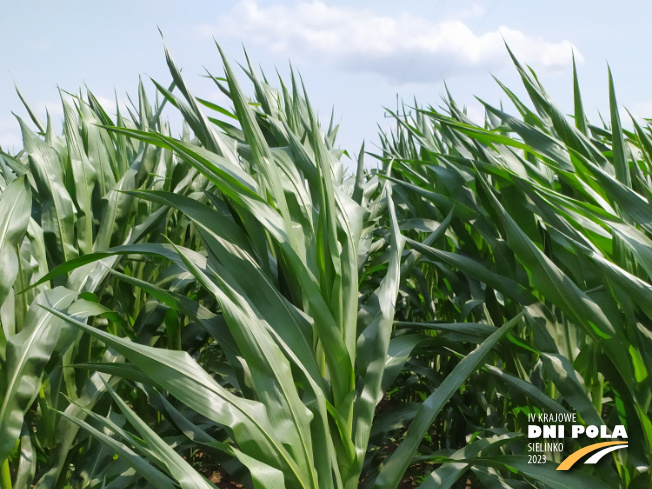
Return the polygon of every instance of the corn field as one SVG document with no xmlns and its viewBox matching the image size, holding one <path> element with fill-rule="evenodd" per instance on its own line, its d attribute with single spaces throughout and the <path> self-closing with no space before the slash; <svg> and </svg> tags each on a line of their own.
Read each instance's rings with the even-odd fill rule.
<svg viewBox="0 0 652 489">
<path fill-rule="evenodd" d="M 193 96 L 167 50 L 171 82 L 155 83 L 155 102 L 141 83 L 131 108 L 111 114 L 89 90 L 76 96 L 62 91 L 63 129 L 59 134 L 51 120 L 41 121 L 25 100 L 29 121 L 19 119 L 24 147 L 18 154 L 0 154 L 0 489 L 229 488 L 267 489 L 604 488 L 650 489 L 652 478 L 652 126 L 621 122 L 613 82 L 609 73 L 610 115 L 596 126 L 587 120 L 575 71 L 573 115 L 560 113 L 531 70 L 512 58 L 530 100 L 523 101 L 501 84 L 515 114 L 485 103 L 485 124 L 475 124 L 447 93 L 443 107 L 417 106 L 393 114 L 398 129 L 380 135 L 381 148 L 360 153 L 353 176 L 346 171 L 347 154 L 336 145 L 337 126 L 322 127 L 299 79 L 270 81 L 247 64 L 238 76 L 220 50 L 224 76 L 210 76 L 232 105 L 227 108 Z M 602 438 L 564 436 L 562 450 L 542 450 L 533 463 L 531 444 L 527 429 L 537 415 L 572 414 L 580 425 L 627 429 L 626 449 L 612 451 L 599 462 L 556 471 L 563 458 Z M 181 135 L 173 135 L 165 115 L 174 110 L 185 120 Z M 237 77 L 248 81 L 252 96 L 242 89 Z"/>
</svg>

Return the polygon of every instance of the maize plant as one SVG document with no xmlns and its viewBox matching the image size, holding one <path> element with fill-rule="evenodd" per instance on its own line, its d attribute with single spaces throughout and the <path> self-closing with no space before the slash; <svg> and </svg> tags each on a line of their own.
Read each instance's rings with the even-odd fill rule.
<svg viewBox="0 0 652 489">
<path fill-rule="evenodd" d="M 16 155 L 0 154 L 0 255 L 5 272 L 0 279 L 0 436 L 1 488 L 166 488 L 229 487 L 310 489 L 492 487 L 650 487 L 650 419 L 649 227 L 645 218 L 650 175 L 649 131 L 638 126 L 633 134 L 621 129 L 612 89 L 612 122 L 599 129 L 586 121 L 577 89 L 575 125 L 555 108 L 533 75 L 516 63 L 536 110 L 530 109 L 505 88 L 521 117 L 513 117 L 488 105 L 485 127 L 474 125 L 449 97 L 445 111 L 419 109 L 414 117 L 396 115 L 400 130 L 382 137 L 381 171 L 367 171 L 362 147 L 354 176 L 345 175 L 344 152 L 336 147 L 337 126 L 322 127 L 301 83 L 293 75 L 277 89 L 247 63 L 243 69 L 255 95 L 248 98 L 221 50 L 224 76 L 207 75 L 233 104 L 227 108 L 193 95 L 166 49 L 171 84 L 154 83 L 158 100 L 152 107 L 142 84 L 129 114 L 110 117 L 93 96 L 62 94 L 64 129 L 61 137 L 26 105 L 36 132 L 21 120 L 25 149 Z M 567 472 L 555 471 L 560 460 L 528 465 L 526 452 L 528 413 L 573 411 L 587 424 L 626 425 L 630 448 L 613 453 L 609 461 Z M 177 111 L 185 121 L 182 135 L 174 136 L 162 118 L 164 109 Z"/>
<path fill-rule="evenodd" d="M 584 424 L 627 427 L 628 449 L 613 452 L 610 462 L 585 467 L 585 472 L 613 487 L 648 487 L 652 482 L 651 368 L 652 364 L 652 269 L 649 265 L 652 252 L 649 199 L 652 179 L 651 132 L 632 119 L 634 131 L 625 131 L 620 120 L 613 81 L 609 73 L 610 121 L 599 126 L 589 124 L 584 111 L 577 75 L 574 70 L 574 115 L 569 118 L 559 111 L 532 72 L 513 59 L 530 99 L 531 108 L 501 84 L 518 115 L 512 115 L 485 102 L 486 118 L 483 126 L 473 123 L 449 95 L 445 99 L 446 110 L 417 108 L 415 117 L 396 114 L 401 130 L 383 137 L 383 154 L 388 180 L 395 184 L 394 194 L 401 228 L 413 228 L 406 236 L 411 255 L 423 258 L 403 287 L 404 314 L 399 324 L 406 329 L 427 327 L 437 338 L 454 340 L 456 355 L 465 354 L 458 340 L 474 341 L 471 335 L 487 336 L 486 325 L 497 326 L 521 310 L 527 319 L 510 333 L 508 350 L 503 350 L 502 363 L 486 364 L 468 383 L 479 387 L 466 392 L 439 433 L 443 438 L 455 432 L 460 444 L 480 427 L 527 433 L 528 413 L 574 412 Z M 545 483 L 548 475 L 528 474 L 517 453 L 475 460 L 467 465 L 483 484 L 489 484 L 487 468 L 510 468 Z M 574 440 L 567 438 L 564 455 L 577 450 L 588 439 Z M 571 481 L 564 475 L 552 487 L 571 487 Z M 438 363 L 447 362 L 451 352 L 437 353 Z M 547 465 L 553 470 L 564 454 L 559 454 Z"/>
</svg>

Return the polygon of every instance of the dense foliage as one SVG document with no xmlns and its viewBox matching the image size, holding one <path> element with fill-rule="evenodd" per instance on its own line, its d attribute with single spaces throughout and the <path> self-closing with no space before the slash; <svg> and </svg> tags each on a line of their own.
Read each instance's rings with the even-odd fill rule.
<svg viewBox="0 0 652 489">
<path fill-rule="evenodd" d="M 276 90 L 249 66 L 244 70 L 255 91 L 253 101 L 246 96 L 224 56 L 225 77 L 211 77 L 234 105 L 227 108 L 193 97 L 168 53 L 172 85 L 155 84 L 161 101 L 151 105 L 142 84 L 131 112 L 110 117 L 92 94 L 62 94 L 64 129 L 60 136 L 27 107 L 36 131 L 20 119 L 25 149 L 16 155 L 0 153 L 0 488 L 166 488 L 229 487 L 313 489 L 490 487 L 647 488 L 652 484 L 652 389 L 649 374 L 652 370 L 652 131 L 634 122 L 634 132 L 623 130 L 610 78 L 611 122 L 598 127 L 586 121 L 576 77 L 574 117 L 560 113 L 533 75 L 515 60 L 533 108 L 503 87 L 519 116 L 486 105 L 486 124 L 478 127 L 449 96 L 444 110 L 413 108 L 413 115 L 396 114 L 397 131 L 382 135 L 381 170 L 367 171 L 362 149 L 355 176 L 345 177 L 342 151 L 335 146 L 336 126 L 323 131 L 301 85 L 294 78 Z M 528 414 L 575 413 L 582 424 L 626 426 L 629 447 L 612 453 L 597 465 L 582 465 L 566 473 L 554 470 L 564 456 L 596 440 L 566 440 L 563 453 L 547 453 L 547 463 L 528 464 Z M 164 108 L 179 111 L 186 124 L 182 135 L 175 138 L 162 118 Z"/>
</svg>

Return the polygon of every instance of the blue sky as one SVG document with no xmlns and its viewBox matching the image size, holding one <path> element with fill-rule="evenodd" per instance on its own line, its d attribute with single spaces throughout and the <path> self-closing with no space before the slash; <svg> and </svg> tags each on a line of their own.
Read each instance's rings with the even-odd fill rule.
<svg viewBox="0 0 652 489">
<path fill-rule="evenodd" d="M 571 49 L 575 52 L 585 104 L 594 123 L 598 111 L 608 114 L 607 63 L 612 67 L 619 103 L 638 117 L 652 116 L 652 90 L 648 49 L 652 36 L 648 25 L 652 4 L 640 0 L 616 3 L 599 0 L 594 2 L 513 0 L 456 1 L 452 0 L 374 1 L 250 0 L 199 1 L 141 0 L 102 2 L 89 0 L 2 2 L 0 3 L 0 147 L 13 152 L 21 148 L 20 132 L 12 112 L 27 117 L 13 87 L 15 82 L 38 113 L 44 114 L 46 106 L 55 120 L 61 116 L 58 88 L 74 92 L 85 86 L 111 105 L 115 93 L 122 102 L 135 92 L 140 75 L 150 87 L 149 76 L 166 85 L 170 79 L 165 63 L 159 27 L 173 56 L 196 95 L 219 103 L 225 101 L 214 85 L 201 77 L 205 67 L 215 74 L 221 72 L 214 37 L 233 61 L 243 61 L 242 46 L 272 79 L 275 69 L 287 76 L 289 61 L 301 73 L 312 101 L 323 119 L 328 119 L 332 107 L 340 124 L 340 145 L 356 153 L 362 140 L 376 141 L 377 125 L 389 127 L 391 120 L 383 118 L 383 106 L 395 107 L 397 94 L 408 103 L 415 98 L 423 105 L 439 105 L 445 82 L 459 103 L 468 105 L 471 116 L 481 118 L 481 110 L 473 94 L 494 105 L 506 100 L 491 77 L 492 73 L 519 94 L 523 93 L 502 41 L 506 40 L 522 61 L 531 65 L 560 107 L 570 113 L 572 104 Z"/>
</svg>

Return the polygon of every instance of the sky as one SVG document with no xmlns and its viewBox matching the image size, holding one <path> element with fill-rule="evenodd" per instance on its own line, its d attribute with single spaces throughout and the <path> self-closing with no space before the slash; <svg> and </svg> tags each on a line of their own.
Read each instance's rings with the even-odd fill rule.
<svg viewBox="0 0 652 489">
<path fill-rule="evenodd" d="M 440 106 L 447 86 L 459 105 L 466 105 L 470 116 L 480 122 L 483 112 L 475 96 L 495 106 L 508 100 L 491 76 L 500 80 L 521 97 L 526 97 L 505 47 L 506 42 L 522 62 L 532 67 L 547 90 L 566 113 L 572 113 L 572 55 L 576 59 L 584 104 L 591 121 L 599 122 L 598 111 L 608 120 L 608 66 L 612 70 L 622 116 L 628 117 L 625 108 L 637 118 L 652 117 L 652 57 L 648 54 L 652 39 L 648 20 L 652 15 L 652 2 L 633 0 L 616 4 L 604 1 L 464 0 L 363 0 L 355 2 L 304 0 L 187 0 L 183 2 L 168 0 L 84 0 L 11 2 L 0 0 L 0 148 L 11 153 L 23 147 L 15 114 L 27 120 L 27 113 L 15 92 L 15 84 L 43 119 L 46 109 L 55 121 L 62 117 L 59 89 L 74 93 L 87 86 L 108 108 L 136 94 L 139 76 L 154 95 L 151 77 L 166 86 L 170 80 L 163 52 L 165 42 L 196 96 L 229 105 L 214 84 L 203 76 L 207 70 L 216 75 L 222 74 L 216 41 L 233 63 L 244 62 L 243 48 L 273 82 L 277 72 L 287 80 L 290 64 L 301 74 L 311 101 L 323 121 L 328 121 L 332 110 L 340 126 L 338 144 L 354 155 L 364 139 L 373 150 L 379 128 L 390 129 L 392 121 L 384 116 L 384 107 L 395 109 L 398 98 L 410 105 L 416 99 L 421 106 Z"/>
</svg>

